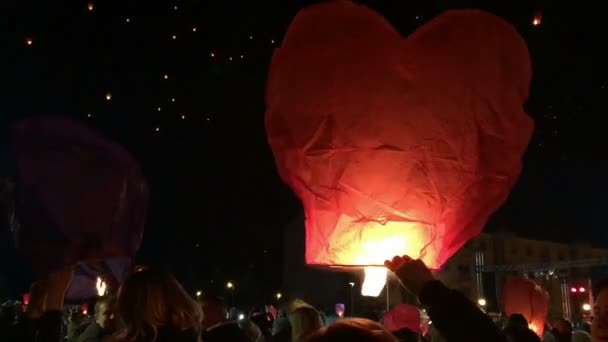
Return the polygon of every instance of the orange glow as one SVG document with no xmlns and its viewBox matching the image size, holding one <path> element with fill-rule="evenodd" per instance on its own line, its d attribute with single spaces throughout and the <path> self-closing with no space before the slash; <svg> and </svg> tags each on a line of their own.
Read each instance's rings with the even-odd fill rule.
<svg viewBox="0 0 608 342">
<path fill-rule="evenodd" d="M 94 3 L 90 2 L 88 4 L 88 9 L 89 11 L 93 11 L 94 7 Z"/>
<path fill-rule="evenodd" d="M 29 46 L 31 46 L 33 43 L 33 39 L 28 37 L 28 38 L 25 39 L 26 44 Z"/>
<path fill-rule="evenodd" d="M 532 323 L 529 324 L 529 329 L 533 331 L 538 334 L 538 326 L 537 328 L 536 324 Z"/>
<path fill-rule="evenodd" d="M 438 254 L 435 244 L 440 241 L 440 237 L 429 227 L 419 223 L 405 222 L 358 222 L 355 218 L 342 214 L 338 220 L 333 231 L 328 237 L 329 246 L 318 246 L 324 250 L 310 250 L 311 253 L 307 253 L 307 262 L 313 264 L 328 264 L 328 260 L 332 260 L 335 265 L 384 266 L 384 261 L 398 255 L 407 255 L 413 258 L 421 258 L 430 268 L 439 268 L 437 260 Z M 429 244 L 434 241 L 433 245 Z"/>
<path fill-rule="evenodd" d="M 192 30 L 193 32 L 197 32 L 197 27 L 193 27 Z"/>
</svg>

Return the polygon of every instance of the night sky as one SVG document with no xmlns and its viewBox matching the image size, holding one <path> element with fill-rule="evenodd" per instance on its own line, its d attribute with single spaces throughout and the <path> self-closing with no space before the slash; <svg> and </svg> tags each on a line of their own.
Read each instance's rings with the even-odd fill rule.
<svg viewBox="0 0 608 342">
<path fill-rule="evenodd" d="M 1 144 L 5 150 L 8 127 L 18 119 L 46 115 L 60 115 L 83 121 L 126 147 L 139 161 L 150 183 L 152 198 L 143 246 L 139 254 L 139 262 L 160 265 L 173 271 L 188 288 L 219 286 L 230 278 L 248 285 L 251 290 L 265 286 L 270 293 L 279 287 L 282 230 L 301 210 L 297 200 L 277 176 L 263 126 L 265 80 L 270 58 L 296 12 L 312 1 L 205 1 L 201 0 L 117 1 L 20 1 L 3 1 L 0 7 L 0 34 L 3 50 L 0 56 Z M 608 113 L 608 55 L 604 47 L 606 39 L 605 17 L 597 2 L 573 2 L 531 1 L 430 1 L 378 0 L 365 2 L 392 22 L 405 36 L 448 8 L 483 8 L 513 23 L 528 43 L 533 62 L 534 79 L 527 110 L 536 122 L 535 133 L 524 160 L 524 171 L 509 200 L 490 221 L 488 230 L 506 229 L 527 237 L 584 241 L 608 247 L 604 216 L 608 209 L 608 157 L 602 116 Z M 27 275 L 16 254 L 5 222 L 0 232 L 0 292 L 22 287 Z M 5 158 L 0 164 L 4 169 L 11 163 Z"/>
</svg>

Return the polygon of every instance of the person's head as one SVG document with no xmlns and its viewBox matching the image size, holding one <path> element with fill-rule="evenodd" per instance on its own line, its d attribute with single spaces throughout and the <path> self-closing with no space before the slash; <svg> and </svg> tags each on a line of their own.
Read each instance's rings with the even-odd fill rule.
<svg viewBox="0 0 608 342">
<path fill-rule="evenodd" d="M 319 312 L 313 308 L 304 306 L 296 309 L 288 315 L 289 322 L 292 330 L 292 341 L 297 342 L 302 341 L 313 332 L 324 326 L 323 320 Z"/>
<path fill-rule="evenodd" d="M 222 299 L 218 297 L 207 297 L 202 303 L 202 308 L 204 316 L 203 323 L 203 327 L 206 329 L 218 324 L 225 322 L 228 318 L 228 309 L 226 305 Z"/>
<path fill-rule="evenodd" d="M 252 321 L 248 319 L 246 319 L 238 322 L 239 327 L 244 331 L 251 341 L 258 341 L 264 338 L 261 330 L 257 324 L 256 324 Z"/>
<path fill-rule="evenodd" d="M 572 323 L 568 320 L 562 318 L 555 321 L 554 325 L 554 329 L 559 335 L 564 336 L 571 336 L 573 328 Z"/>
<path fill-rule="evenodd" d="M 94 317 L 95 321 L 101 328 L 108 329 L 112 328 L 113 326 L 115 303 L 114 299 L 109 297 L 103 297 L 98 299 L 95 305 L 94 310 Z"/>
<path fill-rule="evenodd" d="M 153 339 L 157 336 L 159 327 L 167 327 L 182 330 L 200 330 L 202 314 L 199 304 L 190 297 L 175 278 L 170 273 L 152 269 L 147 269 L 132 274 L 123 283 L 118 294 L 118 310 L 125 327 L 125 339 L 128 341 Z"/>
<path fill-rule="evenodd" d="M 507 322 L 506 327 L 511 328 L 524 329 L 528 329 L 528 322 L 526 318 L 521 314 L 514 314 L 510 315 Z"/>
<path fill-rule="evenodd" d="M 397 331 L 392 331 L 392 334 L 396 337 L 399 342 L 415 342 L 419 341 L 420 334 L 417 333 L 407 328 L 403 328 Z"/>
<path fill-rule="evenodd" d="M 596 290 L 597 295 L 595 299 L 593 310 L 593 316 L 591 326 L 591 332 L 592 342 L 603 342 L 608 341 L 608 279 L 599 284 Z"/>
<path fill-rule="evenodd" d="M 363 342 L 398 342 L 398 340 L 379 323 L 367 319 L 357 318 L 349 318 L 336 321 L 330 325 L 320 329 L 313 333 L 306 341 L 309 342 L 348 342 L 352 341 Z"/>
</svg>

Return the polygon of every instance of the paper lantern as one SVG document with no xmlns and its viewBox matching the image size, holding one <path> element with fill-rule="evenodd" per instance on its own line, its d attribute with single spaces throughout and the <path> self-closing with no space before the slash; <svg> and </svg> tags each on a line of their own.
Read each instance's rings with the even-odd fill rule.
<svg viewBox="0 0 608 342">
<path fill-rule="evenodd" d="M 530 329 L 540 336 L 543 336 L 544 327 L 548 312 L 549 306 L 549 294 L 542 287 L 531 280 L 520 278 L 512 278 L 507 280 L 504 286 L 502 294 L 502 298 L 505 312 L 507 316 L 514 314 L 521 314 L 527 319 Z"/>
<path fill-rule="evenodd" d="M 529 91 L 531 65 L 525 43 L 513 27 L 491 14 L 472 10 L 448 11 L 422 27 L 408 38 L 403 38 L 382 16 L 363 6 L 345 0 L 311 6 L 299 12 L 273 57 L 268 78 L 265 121 L 269 141 L 281 177 L 301 199 L 306 213 L 306 260 L 307 264 L 339 267 L 381 266 L 385 260 L 403 254 L 422 259 L 430 268 L 437 269 L 468 240 L 480 233 L 489 216 L 504 202 L 521 169 L 521 157 L 530 139 L 533 124 L 522 108 Z M 384 282 L 387 270 L 383 269 L 374 276 Z"/>
<path fill-rule="evenodd" d="M 392 309 L 385 313 L 383 320 L 384 326 L 388 331 L 394 332 L 406 328 L 414 332 L 421 333 L 421 317 L 420 310 L 415 306 L 408 304 L 399 304 Z"/>
<path fill-rule="evenodd" d="M 77 293 L 96 295 L 95 280 L 100 275 L 112 288 L 130 268 L 131 259 L 141 244 L 148 199 L 148 187 L 139 166 L 123 148 L 111 142 L 84 126 L 67 120 L 57 119 L 40 119 L 21 122 L 14 127 L 11 141 L 16 167 L 15 221 L 12 228 L 17 249 L 29 262 L 36 273 L 41 274 L 70 265 L 76 266 L 76 274 L 67 297 L 71 299 L 78 299 L 72 294 Z"/>
<path fill-rule="evenodd" d="M 23 293 L 23 299 L 22 297 L 23 303 L 24 305 L 28 305 L 29 303 L 30 295 L 29 293 L 25 293 L 24 295 Z"/>
</svg>

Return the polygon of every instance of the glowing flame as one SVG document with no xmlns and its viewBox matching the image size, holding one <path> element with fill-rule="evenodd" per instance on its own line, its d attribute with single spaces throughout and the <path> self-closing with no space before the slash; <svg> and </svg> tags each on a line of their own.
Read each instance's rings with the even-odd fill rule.
<svg viewBox="0 0 608 342">
<path fill-rule="evenodd" d="M 387 275 L 387 269 L 383 267 L 364 267 L 365 276 L 364 281 L 362 285 L 361 294 L 364 296 L 371 296 L 375 297 L 379 296 L 386 283 Z"/>
<path fill-rule="evenodd" d="M 106 284 L 101 278 L 97 277 L 97 280 L 96 287 L 98 295 L 101 296 L 105 295 L 105 294 L 107 290 L 107 286 Z"/>
</svg>

